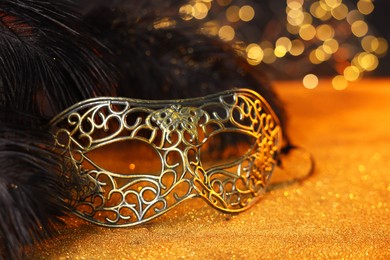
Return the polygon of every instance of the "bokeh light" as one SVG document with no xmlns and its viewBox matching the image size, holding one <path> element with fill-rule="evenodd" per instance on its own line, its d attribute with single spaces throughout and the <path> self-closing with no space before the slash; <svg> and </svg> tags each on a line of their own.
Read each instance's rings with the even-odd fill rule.
<svg viewBox="0 0 390 260">
<path fill-rule="evenodd" d="M 351 29 L 354 35 L 358 37 L 361 37 L 367 34 L 368 30 L 368 25 L 364 21 L 360 20 L 353 22 L 351 26 Z"/>
<path fill-rule="evenodd" d="M 266 64 L 275 71 L 281 71 L 284 76 L 301 77 L 305 88 L 316 88 L 319 83 L 319 78 L 316 74 L 321 74 L 322 67 L 326 69 L 327 76 L 333 72 L 332 85 L 335 90 L 342 90 L 347 88 L 349 82 L 359 81 L 364 75 L 376 69 L 379 65 L 379 59 L 388 53 L 388 43 L 386 39 L 376 36 L 365 16 L 372 14 L 375 9 L 375 2 L 371 0 L 293 0 L 271 1 L 265 2 L 253 0 L 190 0 L 179 9 L 180 16 L 184 21 L 197 20 L 204 20 L 202 31 L 207 34 L 216 36 L 223 40 L 231 43 L 251 66 L 261 66 Z M 157 26 L 169 26 L 171 21 L 161 21 Z M 263 8 L 267 3 L 270 7 L 269 11 Z"/>
<path fill-rule="evenodd" d="M 298 56 L 302 54 L 304 52 L 305 48 L 304 44 L 301 40 L 297 39 L 296 39 L 292 41 L 291 42 L 291 49 L 289 50 L 290 54 L 294 56 Z"/>
<path fill-rule="evenodd" d="M 347 66 L 344 70 L 344 76 L 347 81 L 351 81 L 352 82 L 358 80 L 360 78 L 361 72 L 358 67 L 354 66 Z"/>
<path fill-rule="evenodd" d="M 247 60 L 249 64 L 253 65 L 257 65 L 262 61 L 264 57 L 264 53 L 261 47 L 257 44 L 253 44 L 255 43 L 248 45 L 246 49 L 247 55 Z"/>
<path fill-rule="evenodd" d="M 206 4 L 202 2 L 198 2 L 194 4 L 193 9 L 193 14 L 194 18 L 201 20 L 202 19 L 206 18 L 206 17 L 208 13 L 208 8 Z"/>
<path fill-rule="evenodd" d="M 314 38 L 316 34 L 316 30 L 314 26 L 310 24 L 306 24 L 301 27 L 300 28 L 299 32 L 299 36 L 304 40 L 308 41 Z"/>
<path fill-rule="evenodd" d="M 317 76 L 313 74 L 307 74 L 303 79 L 303 84 L 305 88 L 312 89 L 316 88 L 318 86 L 319 80 Z"/>
<path fill-rule="evenodd" d="M 240 19 L 239 15 L 240 7 L 238 6 L 232 5 L 234 6 L 230 6 L 226 11 L 226 19 L 230 22 L 238 22 Z"/>
<path fill-rule="evenodd" d="M 371 0 L 359 0 L 357 4 L 358 9 L 362 14 L 367 15 L 371 13 L 374 9 L 374 5 Z"/>
<path fill-rule="evenodd" d="M 251 21 L 253 19 L 255 15 L 255 11 L 254 11 L 253 7 L 249 6 L 250 5 L 245 5 L 239 9 L 239 14 L 238 12 L 239 17 L 242 21 L 247 22 Z"/>
<path fill-rule="evenodd" d="M 227 25 L 223 26 L 219 29 L 218 34 L 221 39 L 225 41 L 230 41 L 234 39 L 235 35 L 235 31 L 231 26 Z"/>
<path fill-rule="evenodd" d="M 331 15 L 337 20 L 342 20 L 346 18 L 348 14 L 348 7 L 344 4 L 343 3 L 336 7 L 331 10 Z"/>
<path fill-rule="evenodd" d="M 348 85 L 348 81 L 346 80 L 344 76 L 340 75 L 336 75 L 332 80 L 332 85 L 335 90 L 342 90 L 346 89 Z"/>
</svg>

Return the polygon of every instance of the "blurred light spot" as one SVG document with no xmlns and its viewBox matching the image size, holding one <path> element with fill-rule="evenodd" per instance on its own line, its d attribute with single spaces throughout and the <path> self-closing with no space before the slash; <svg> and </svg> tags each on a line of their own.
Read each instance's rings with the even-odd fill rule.
<svg viewBox="0 0 390 260">
<path fill-rule="evenodd" d="M 361 21 L 364 20 L 364 15 L 359 12 L 358 10 L 353 10 L 348 13 L 347 18 L 348 23 L 352 25 L 353 23 L 357 21 Z"/>
<path fill-rule="evenodd" d="M 332 9 L 326 2 L 328 1 L 324 0 L 320 0 L 319 3 L 322 9 L 326 11 L 330 11 Z"/>
<path fill-rule="evenodd" d="M 334 29 L 330 25 L 324 24 L 319 26 L 318 25 L 316 32 L 316 37 L 320 40 L 324 41 L 328 39 L 333 38 L 334 34 Z"/>
<path fill-rule="evenodd" d="M 345 4 L 341 4 L 335 8 L 331 10 L 331 13 L 334 18 L 338 20 L 342 20 L 346 18 L 348 14 L 348 8 Z"/>
<path fill-rule="evenodd" d="M 361 37 L 367 34 L 368 30 L 368 24 L 361 20 L 359 20 L 352 23 L 351 28 L 353 34 L 358 37 Z"/>
<path fill-rule="evenodd" d="M 135 170 L 136 167 L 135 164 L 131 163 L 130 165 L 129 163 L 129 169 L 131 170 Z"/>
<path fill-rule="evenodd" d="M 273 48 L 263 48 L 264 55 L 263 60 L 263 62 L 267 64 L 271 64 L 271 63 L 275 62 L 276 58 L 276 56 L 275 56 Z"/>
<path fill-rule="evenodd" d="M 387 43 L 386 39 L 382 38 L 378 38 L 378 47 L 373 51 L 377 54 L 381 56 L 385 55 L 387 53 L 388 49 L 388 41 Z"/>
<path fill-rule="evenodd" d="M 367 15 L 371 13 L 374 9 L 374 5 L 371 0 L 360 0 L 357 4 L 358 9 L 362 14 Z"/>
<path fill-rule="evenodd" d="M 370 53 L 362 53 L 358 55 L 358 62 L 359 64 L 364 70 L 369 71 L 375 70 L 379 64 L 378 57 Z"/>
<path fill-rule="evenodd" d="M 258 44 L 252 43 L 253 44 L 249 44 L 246 49 L 247 55 L 247 60 L 249 64 L 254 65 L 258 65 L 262 61 L 264 57 L 264 53 L 262 49 Z"/>
<path fill-rule="evenodd" d="M 299 33 L 300 37 L 304 40 L 308 41 L 312 39 L 313 39 L 316 34 L 316 30 L 313 25 L 307 24 L 305 25 L 304 25 L 300 28 Z"/>
<path fill-rule="evenodd" d="M 325 39 L 323 46 L 323 50 L 328 54 L 332 54 L 336 52 L 337 52 L 338 48 L 339 48 L 339 44 L 337 40 L 333 39 L 327 39 L 326 41 Z"/>
<path fill-rule="evenodd" d="M 346 89 L 348 85 L 348 81 L 343 77 L 345 76 L 339 75 L 335 77 L 332 80 L 332 85 L 334 89 L 338 90 L 342 90 Z"/>
<path fill-rule="evenodd" d="M 275 44 L 275 48 L 274 52 L 276 57 L 280 58 L 285 56 L 287 52 L 291 50 L 291 45 L 292 47 L 291 41 L 289 38 L 285 37 L 282 37 L 278 39 Z"/>
<path fill-rule="evenodd" d="M 292 41 L 291 44 L 290 54 L 294 56 L 298 56 L 300 55 L 304 52 L 305 48 L 304 43 L 300 40 L 298 39 L 296 39 Z"/>
<path fill-rule="evenodd" d="M 332 9 L 336 8 L 337 7 L 341 4 L 341 0 L 325 0 L 325 3 Z"/>
<path fill-rule="evenodd" d="M 290 18 L 295 19 L 302 15 L 303 13 L 301 8 L 299 9 L 291 9 L 288 7 L 287 6 L 286 11 L 287 14 Z"/>
<path fill-rule="evenodd" d="M 289 24 L 296 26 L 301 25 L 303 22 L 305 17 L 303 12 L 301 11 L 303 10 L 289 10 L 287 13 L 287 20 Z"/>
<path fill-rule="evenodd" d="M 285 37 L 282 37 L 278 39 L 275 44 L 277 46 L 281 46 L 286 47 L 284 48 L 288 51 L 291 49 L 292 45 L 291 40 L 289 38 Z"/>
<path fill-rule="evenodd" d="M 230 6 L 226 11 L 226 19 L 230 22 L 238 22 L 240 20 L 239 13 L 240 8 L 239 7 L 234 5 L 235 6 Z"/>
<path fill-rule="evenodd" d="M 345 79 L 352 82 L 358 80 L 360 78 L 361 74 L 360 70 L 355 66 L 347 66 L 344 71 L 344 75 Z"/>
<path fill-rule="evenodd" d="M 303 15 L 304 15 L 304 19 L 302 23 L 303 24 L 311 24 L 313 20 L 312 15 L 310 13 L 304 12 Z"/>
<path fill-rule="evenodd" d="M 331 55 L 326 53 L 323 49 L 323 47 L 321 46 L 317 48 L 314 53 L 315 53 L 315 55 L 318 61 L 322 62 L 327 60 L 329 59 Z"/>
<path fill-rule="evenodd" d="M 318 59 L 317 55 L 316 54 L 317 50 L 312 50 L 309 55 L 309 59 L 312 64 L 320 64 L 322 61 Z"/>
<path fill-rule="evenodd" d="M 191 20 L 193 17 L 193 15 L 192 15 L 194 11 L 193 10 L 193 6 L 188 4 L 188 5 L 181 6 L 179 10 L 179 13 L 182 19 L 185 20 Z"/>
<path fill-rule="evenodd" d="M 319 82 L 318 77 L 316 75 L 312 74 L 307 74 L 303 79 L 303 84 L 305 88 L 309 89 L 313 89 L 317 87 Z"/>
<path fill-rule="evenodd" d="M 301 9 L 304 1 L 302 0 L 287 0 L 287 5 L 290 9 L 295 10 Z"/>
<path fill-rule="evenodd" d="M 285 56 L 287 52 L 287 50 L 284 46 L 278 45 L 280 46 L 276 46 L 274 52 L 275 56 L 279 58 L 281 58 Z"/>
<path fill-rule="evenodd" d="M 239 11 L 239 16 L 242 21 L 246 22 L 250 21 L 254 18 L 255 14 L 254 8 L 248 5 L 245 5 L 241 7 Z"/>
<path fill-rule="evenodd" d="M 225 25 L 220 28 L 218 32 L 218 36 L 223 40 L 226 41 L 230 41 L 234 39 L 235 35 L 235 31 L 231 26 L 227 25 Z"/>
<path fill-rule="evenodd" d="M 315 2 L 311 4 L 310 9 L 310 13 L 317 18 L 318 18 L 317 9 L 317 8 L 321 7 L 320 6 L 319 2 L 315 1 Z"/>
<path fill-rule="evenodd" d="M 176 25 L 176 21 L 170 18 L 163 18 L 159 20 L 154 22 L 153 26 L 155 29 L 159 29 L 168 28 L 173 26 Z"/>
<path fill-rule="evenodd" d="M 367 70 L 362 66 L 361 62 L 362 62 L 361 58 L 364 56 L 361 56 L 366 54 L 365 52 L 361 52 L 361 53 L 356 54 L 352 60 L 351 63 L 351 65 L 355 66 L 362 72 Z"/>
<path fill-rule="evenodd" d="M 210 22 L 206 22 L 203 27 L 202 30 L 204 33 L 214 36 L 216 36 L 218 33 L 219 28 L 217 22 L 215 21 L 208 21 Z"/>
<path fill-rule="evenodd" d="M 332 9 L 321 1 L 317 1 L 319 2 L 314 2 L 310 7 L 310 13 L 317 18 L 318 18 L 324 21 L 328 20 L 332 16 L 330 10 Z"/>
<path fill-rule="evenodd" d="M 363 49 L 367 52 L 372 52 L 378 48 L 379 42 L 377 38 L 371 35 L 367 35 L 369 36 L 365 36 L 361 41 L 361 45 Z"/>
<path fill-rule="evenodd" d="M 193 14 L 194 18 L 198 19 L 199 20 L 204 19 L 208 14 L 209 9 L 208 8 L 206 4 L 202 2 L 198 2 L 194 4 L 193 9 Z"/>
</svg>

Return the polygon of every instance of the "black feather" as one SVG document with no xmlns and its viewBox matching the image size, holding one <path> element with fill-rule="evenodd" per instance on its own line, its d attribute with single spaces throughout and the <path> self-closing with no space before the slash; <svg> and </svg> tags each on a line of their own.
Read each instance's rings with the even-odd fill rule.
<svg viewBox="0 0 390 260">
<path fill-rule="evenodd" d="M 113 95 L 115 82 L 110 64 L 108 51 L 90 35 L 89 30 L 82 22 L 71 1 L 63 0 L 54 1 L 34 0 L 0 0 L 0 104 L 6 107 L 10 107 L 25 111 L 31 111 L 44 115 L 52 116 L 69 106 L 84 99 L 98 95 Z"/>
<path fill-rule="evenodd" d="M 53 145 L 53 138 L 40 125 L 39 118 L 9 111 L 1 111 L 0 116 L 0 163 L 1 167 L 0 174 L 0 244 L 4 246 L 0 251 L 0 259 L 3 251 L 3 257 L 14 259 L 22 256 L 21 247 L 37 243 L 54 233 L 54 225 L 60 221 L 60 217 L 67 211 L 62 199 L 65 195 L 65 190 L 62 183 L 60 173 L 60 158 L 55 154 L 51 152 Z"/>
<path fill-rule="evenodd" d="M 112 95 L 115 91 L 115 74 L 109 60 L 111 55 L 108 50 L 94 39 L 76 11 L 73 2 L 65 0 L 0 0 L 0 170 L 0 256 L 13 259 L 23 257 L 23 246 L 35 244 L 53 233 L 54 225 L 67 210 L 63 203 L 64 193 L 60 176 L 61 159 L 51 152 L 54 141 L 45 125 L 44 119 L 52 116 L 78 101 L 98 95 Z"/>
</svg>

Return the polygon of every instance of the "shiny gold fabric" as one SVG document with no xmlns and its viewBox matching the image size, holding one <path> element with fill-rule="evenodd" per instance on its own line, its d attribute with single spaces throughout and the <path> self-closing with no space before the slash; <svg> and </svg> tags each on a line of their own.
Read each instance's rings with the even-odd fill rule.
<svg viewBox="0 0 390 260">
<path fill-rule="evenodd" d="M 36 259 L 133 259 L 177 258 L 248 259 L 321 258 L 390 259 L 390 80 L 365 80 L 351 85 L 346 91 L 334 91 L 327 80 L 315 90 L 306 90 L 299 83 L 289 82 L 280 82 L 275 84 L 280 95 L 284 101 L 290 117 L 289 131 L 293 141 L 311 151 L 315 157 L 317 165 L 316 173 L 301 185 L 297 184 L 270 192 L 262 200 L 249 210 L 234 216 L 225 215 L 203 204 L 201 200 L 183 204 L 148 224 L 133 228 L 107 228 L 95 226 L 73 217 L 66 219 L 68 225 L 60 229 L 60 235 L 48 242 L 34 254 Z"/>
</svg>

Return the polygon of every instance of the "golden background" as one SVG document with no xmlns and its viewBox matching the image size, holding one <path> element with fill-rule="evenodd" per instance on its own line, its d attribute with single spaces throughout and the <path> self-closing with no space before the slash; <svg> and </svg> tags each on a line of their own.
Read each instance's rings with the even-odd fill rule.
<svg viewBox="0 0 390 260">
<path fill-rule="evenodd" d="M 314 155 L 316 162 L 316 170 L 313 176 L 301 184 L 296 184 L 269 192 L 261 201 L 248 210 L 238 215 L 231 216 L 220 213 L 199 200 L 193 200 L 182 204 L 168 213 L 148 224 L 133 228 L 106 228 L 87 223 L 75 217 L 66 218 L 67 225 L 60 228 L 60 235 L 52 239 L 34 252 L 34 259 L 132 259 L 179 258 L 246 259 L 317 258 L 390 259 L 390 253 L 390 133 L 390 80 L 367 79 L 360 82 L 352 83 L 348 89 L 341 91 L 332 90 L 330 81 L 323 80 L 315 91 L 302 88 L 300 82 L 276 82 L 275 86 L 285 104 L 289 117 L 289 132 L 294 143 L 306 148 Z M 305 168 L 304 161 L 298 160 L 290 167 Z"/>
</svg>

